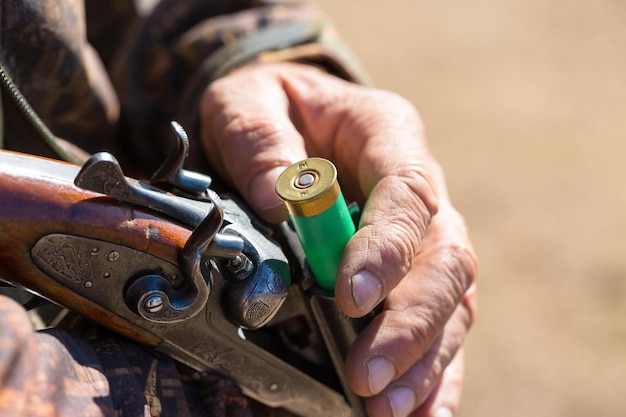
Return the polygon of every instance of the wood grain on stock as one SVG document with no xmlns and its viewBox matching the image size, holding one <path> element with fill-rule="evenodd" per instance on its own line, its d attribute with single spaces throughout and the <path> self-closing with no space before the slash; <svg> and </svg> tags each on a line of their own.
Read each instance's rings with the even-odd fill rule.
<svg viewBox="0 0 626 417">
<path fill-rule="evenodd" d="M 125 320 L 90 301 L 78 296 L 43 273 L 31 260 L 31 248 L 42 236 L 52 233 L 62 233 L 113 242 L 149 253 L 177 265 L 177 255 L 189 236 L 190 231 L 151 214 L 126 207 L 107 197 L 79 189 L 66 179 L 51 179 L 52 175 L 46 177 L 36 176 L 26 170 L 13 172 L 0 165 L 0 276 L 14 283 L 31 289 L 54 301 L 109 327 L 117 332 L 140 342 L 155 346 L 159 343 L 160 339 L 132 325 Z"/>
</svg>

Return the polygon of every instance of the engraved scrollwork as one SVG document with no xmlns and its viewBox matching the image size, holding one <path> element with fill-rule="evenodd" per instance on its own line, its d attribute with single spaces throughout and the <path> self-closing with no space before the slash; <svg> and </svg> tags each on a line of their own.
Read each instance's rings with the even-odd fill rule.
<svg viewBox="0 0 626 417">
<path fill-rule="evenodd" d="M 89 262 L 81 252 L 77 250 L 74 246 L 66 242 L 60 244 L 50 241 L 44 245 L 36 252 L 36 256 L 40 259 L 52 269 L 64 277 L 75 282 L 83 282 L 88 281 L 91 277 L 91 267 Z"/>
</svg>

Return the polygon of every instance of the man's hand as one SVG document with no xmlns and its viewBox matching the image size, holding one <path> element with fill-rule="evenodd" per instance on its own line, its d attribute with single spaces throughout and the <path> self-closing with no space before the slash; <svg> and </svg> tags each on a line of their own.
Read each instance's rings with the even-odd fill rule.
<svg viewBox="0 0 626 417">
<path fill-rule="evenodd" d="M 356 340 L 347 358 L 346 372 L 350 385 L 357 394 L 367 397 L 367 409 L 370 416 L 436 416 L 449 416 L 458 407 L 463 375 L 462 347 L 476 310 L 474 285 L 477 263 L 463 220 L 449 202 L 442 170 L 430 153 L 425 142 L 421 120 L 412 105 L 395 94 L 346 82 L 314 68 L 297 64 L 273 64 L 246 67 L 216 81 L 207 88 L 201 104 L 201 129 L 203 145 L 210 161 L 264 219 L 275 222 L 286 219 L 286 212 L 274 189 L 276 178 L 288 165 L 311 156 L 324 157 L 336 163 L 343 191 L 349 201 L 358 201 L 363 208 L 359 229 L 346 247 L 338 273 L 335 294 L 339 306 L 348 316 L 361 317 L 382 302 L 382 310 Z"/>
</svg>

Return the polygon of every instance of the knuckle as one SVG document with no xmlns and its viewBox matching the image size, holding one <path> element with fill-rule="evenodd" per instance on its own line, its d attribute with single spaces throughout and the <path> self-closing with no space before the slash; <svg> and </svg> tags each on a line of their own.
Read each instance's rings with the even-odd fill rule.
<svg viewBox="0 0 626 417">
<path fill-rule="evenodd" d="M 425 312 L 415 307 L 415 309 L 405 310 L 400 311 L 388 310 L 381 313 L 384 324 L 381 328 L 379 340 L 386 340 L 388 344 L 383 349 L 390 352 L 391 356 L 397 358 L 398 371 L 401 373 L 405 372 L 408 367 L 428 352 L 437 331 L 437 327 L 433 318 Z"/>
<path fill-rule="evenodd" d="M 465 317 L 465 322 L 468 329 L 475 322 L 477 314 L 477 298 L 476 285 L 472 284 L 463 296 L 460 303 L 460 307 L 463 309 Z"/>
<path fill-rule="evenodd" d="M 393 109 L 393 112 L 384 112 L 380 113 L 383 117 L 387 115 L 394 118 L 392 119 L 397 123 L 398 120 L 411 119 L 418 122 L 418 124 L 421 128 L 422 123 L 418 113 L 413 104 L 405 97 L 395 92 L 386 90 L 373 90 L 365 88 L 363 96 L 368 103 L 375 104 L 378 108 Z"/>
<path fill-rule="evenodd" d="M 383 267 L 397 270 L 396 274 L 400 277 L 404 277 L 411 267 L 413 260 L 416 255 L 418 248 L 417 240 L 412 236 L 414 232 L 404 225 L 396 223 L 392 223 L 386 228 L 390 234 L 384 243 L 386 249 L 383 261 Z"/>
<path fill-rule="evenodd" d="M 393 288 L 408 272 L 411 268 L 419 247 L 420 233 L 414 230 L 414 226 L 407 223 L 406 220 L 396 221 L 387 217 L 381 212 L 382 218 L 373 226 L 367 226 L 361 229 L 362 232 L 367 232 L 364 247 L 366 254 L 364 258 L 366 263 L 369 264 L 368 269 L 378 271 L 379 275 L 385 279 L 385 286 L 389 289 Z"/>
<path fill-rule="evenodd" d="M 232 82 L 232 77 L 223 77 L 225 78 L 220 78 L 209 84 L 201 98 L 201 108 L 203 113 L 211 113 L 222 107 L 227 98 L 231 94 L 232 88 L 231 86 Z"/>
<path fill-rule="evenodd" d="M 438 196 L 426 170 L 420 164 L 414 164 L 386 177 L 380 187 L 385 186 L 392 191 L 388 193 L 389 207 L 397 208 L 386 212 L 371 213 L 374 218 L 370 220 L 381 223 L 381 230 L 387 230 L 386 234 L 391 243 L 400 249 L 399 252 L 408 255 L 411 260 L 417 252 L 420 244 L 423 239 L 432 219 L 438 210 Z"/>
<path fill-rule="evenodd" d="M 376 225 L 374 234 L 370 240 L 376 243 L 382 255 L 382 265 L 385 269 L 395 271 L 403 276 L 408 272 L 418 252 L 432 217 L 429 211 L 419 198 L 414 198 L 412 193 L 407 200 L 406 193 L 397 192 L 389 195 L 390 202 L 389 207 L 398 207 L 387 212 L 380 210 L 369 210 L 367 224 Z"/>
<path fill-rule="evenodd" d="M 413 203 L 413 207 L 423 216 L 425 216 L 429 219 L 437 214 L 439 210 L 439 197 L 436 189 L 431 167 L 433 164 L 428 161 L 425 156 L 404 166 L 391 177 L 405 190 L 403 194 L 408 194 Z"/>
<path fill-rule="evenodd" d="M 406 352 L 407 358 L 420 358 L 428 351 L 438 329 L 437 323 L 431 315 L 418 312 L 418 313 L 414 315 L 408 324 L 409 336 L 412 340 L 412 344 L 407 344 L 411 352 Z"/>
<path fill-rule="evenodd" d="M 451 281 L 458 284 L 457 292 L 460 296 L 466 293 L 468 289 L 474 283 L 478 267 L 478 261 L 471 245 L 465 241 L 450 241 L 445 248 L 444 262 L 442 266 L 445 276 L 449 277 Z"/>
<path fill-rule="evenodd" d="M 266 117 L 262 118 L 238 115 L 231 118 L 224 126 L 222 135 L 226 140 L 238 142 L 245 141 L 246 144 L 251 144 L 260 141 L 265 141 L 270 140 L 280 134 L 284 129 L 281 123 Z"/>
</svg>

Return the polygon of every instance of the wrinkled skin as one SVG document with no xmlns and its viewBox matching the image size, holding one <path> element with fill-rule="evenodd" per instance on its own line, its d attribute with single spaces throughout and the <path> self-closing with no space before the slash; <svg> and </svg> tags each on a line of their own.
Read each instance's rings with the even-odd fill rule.
<svg viewBox="0 0 626 417">
<path fill-rule="evenodd" d="M 274 184 L 281 171 L 290 164 L 311 156 L 320 156 L 333 161 L 338 169 L 343 190 L 349 200 L 357 200 L 363 208 L 359 229 L 346 247 L 338 273 L 335 293 L 339 307 L 350 317 L 363 316 L 382 302 L 382 309 L 353 345 L 347 358 L 346 371 L 350 385 L 357 394 L 367 397 L 367 409 L 370 416 L 444 416 L 453 414 L 459 404 L 463 375 L 463 346 L 476 312 L 476 293 L 474 289 L 477 262 L 462 218 L 450 203 L 442 170 L 428 150 L 421 120 L 412 105 L 395 94 L 349 83 L 310 67 L 299 64 L 260 64 L 238 70 L 210 85 L 203 95 L 201 106 L 201 132 L 204 149 L 211 162 L 265 220 L 276 222 L 286 219 L 286 211 L 274 191 Z"/>
</svg>

